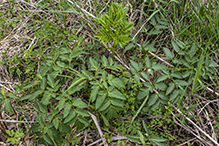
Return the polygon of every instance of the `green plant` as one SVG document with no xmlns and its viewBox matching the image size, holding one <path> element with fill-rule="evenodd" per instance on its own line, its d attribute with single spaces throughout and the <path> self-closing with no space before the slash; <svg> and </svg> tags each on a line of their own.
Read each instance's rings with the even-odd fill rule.
<svg viewBox="0 0 219 146">
<path fill-rule="evenodd" d="M 143 120 L 142 123 L 142 127 L 145 133 L 144 135 L 141 131 L 142 130 L 138 130 L 137 133 L 140 136 L 126 135 L 125 136 L 133 141 L 140 143 L 144 146 L 149 145 L 155 144 L 159 146 L 164 146 L 163 142 L 167 141 L 168 140 L 161 137 L 156 136 L 151 133 L 151 131 L 149 131 L 147 126 L 145 122 Z"/>
<path fill-rule="evenodd" d="M 139 137 L 140 135 L 140 140 L 143 145 L 146 145 L 145 141 L 147 140 L 151 141 L 157 145 L 160 146 L 164 145 L 163 144 L 162 142 L 164 142 L 168 140 L 166 139 L 152 135 L 150 133 L 148 130 L 147 126 L 144 121 L 142 121 L 143 127 L 146 133 L 146 134 L 143 135 L 141 131 L 138 131 Z"/>
<path fill-rule="evenodd" d="M 65 144 L 70 143 L 72 145 L 76 145 L 81 141 L 79 140 L 82 140 L 75 135 L 70 134 L 72 133 L 68 133 L 68 135 L 67 133 L 65 137 L 67 138 L 62 140 L 64 141 L 61 143 Z"/>
<path fill-rule="evenodd" d="M 34 5 L 37 9 L 32 11 L 28 4 L 30 1 L 21 4 L 22 9 L 18 8 L 16 3 L 10 0 L 8 5 L 2 4 L 8 10 L 0 13 L 0 32 L 1 44 L 8 42 L 7 35 L 14 30 L 23 29 L 19 22 L 25 18 L 29 18 L 27 30 L 35 37 L 36 45 L 27 47 L 32 42 L 28 39 L 22 39 L 18 42 L 26 45 L 17 53 L 7 58 L 8 52 L 3 52 L 0 56 L 4 59 L 1 63 L 1 69 L 5 67 L 13 78 L 4 83 L 4 72 L 2 72 L 0 102 L 5 105 L 2 110 L 11 115 L 15 112 L 26 116 L 20 116 L 26 120 L 33 120 L 26 113 L 24 107 L 37 113 L 36 122 L 31 125 L 31 130 L 34 134 L 36 144 L 54 145 L 69 144 L 76 145 L 80 143 L 78 138 L 70 133 L 77 128 L 77 133 L 86 128 L 95 128 L 89 113 L 95 114 L 100 125 L 109 131 L 105 136 L 110 144 L 113 129 L 116 129 L 138 144 L 147 145 L 162 145 L 169 144 L 174 145 L 184 142 L 183 136 L 191 138 L 189 134 L 183 132 L 182 136 L 176 135 L 178 128 L 171 119 L 178 118 L 182 124 L 186 123 L 185 117 L 192 118 L 198 126 L 204 120 L 191 114 L 196 112 L 197 106 L 201 105 L 199 98 L 202 96 L 216 112 L 218 107 L 210 100 L 215 98 L 219 83 L 218 76 L 218 12 L 216 0 L 210 0 L 207 6 L 201 0 L 189 1 L 180 1 L 174 0 L 158 1 L 150 0 L 146 1 L 138 0 L 134 2 L 130 0 L 126 5 L 114 3 L 110 6 L 103 1 L 85 1 L 85 5 L 78 1 L 67 1 L 61 0 L 59 4 L 53 0 L 43 0 Z M 100 25 L 94 36 L 100 40 L 96 42 L 92 35 L 87 34 L 87 27 L 96 28 L 89 17 L 105 11 L 106 6 L 110 10 L 93 19 Z M 14 79 L 22 81 L 15 88 L 16 92 L 11 93 L 7 92 L 7 88 Z M 129 67 L 125 68 L 113 59 L 117 49 L 121 59 Z M 99 43 L 103 42 L 111 47 L 112 57 L 108 57 L 108 52 L 103 54 L 105 48 Z M 127 21 L 128 6 L 131 10 L 128 18 L 136 24 Z M 215 122 L 214 129 L 218 132 L 219 122 Z M 135 34 L 131 43 L 130 32 L 134 26 L 132 33 Z M 181 110 L 182 114 L 178 114 L 172 118 L 173 113 Z M 81 24 L 72 27 L 72 20 Z M 152 119 L 146 115 L 152 115 L 157 117 Z M 124 141 L 119 141 L 120 145 L 125 145 Z M 215 92 L 208 92 L 211 87 Z M 12 106 L 21 107 L 15 110 Z M 79 36 L 84 32 L 87 36 Z M 177 106 L 177 111 L 172 106 Z M 215 116 L 209 116 L 210 120 Z M 19 31 L 16 35 L 20 35 Z"/>
<path fill-rule="evenodd" d="M 11 145 L 16 145 L 17 146 L 18 145 L 21 138 L 24 138 L 25 134 L 24 135 L 23 131 L 18 131 L 14 132 L 13 130 L 6 130 L 6 131 L 9 136 L 9 138 L 8 136 L 6 142 L 13 144 Z"/>
<path fill-rule="evenodd" d="M 0 38 L 5 37 L 5 35 L 9 32 L 14 28 L 17 26 L 17 22 L 19 22 L 19 15 L 17 18 L 15 17 L 12 19 L 6 19 L 8 14 L 8 16 L 10 16 L 14 14 L 16 12 L 14 11 L 13 10 L 13 14 L 11 14 L 7 11 L 3 12 L 5 11 L 1 12 L 0 13 L 0 17 L 1 15 L 0 22 L 0 27 L 1 29 L 0 34 Z"/>
<path fill-rule="evenodd" d="M 132 39 L 130 37 L 129 39 L 130 31 L 134 25 L 134 23 L 132 22 L 128 22 L 127 19 L 126 14 L 128 10 L 128 8 L 123 9 L 123 4 L 115 3 L 111 3 L 113 4 L 109 7 L 109 11 L 110 12 L 101 14 L 100 16 L 94 19 L 95 20 L 102 26 L 96 31 L 100 33 L 95 34 L 95 38 L 96 37 L 100 40 L 101 44 L 103 42 L 105 42 L 105 46 L 109 41 L 112 47 L 112 58 L 114 58 L 114 54 L 116 49 L 117 44 L 121 45 L 119 46 L 121 47 L 127 43 Z"/>
<path fill-rule="evenodd" d="M 112 141 L 112 137 L 111 139 L 112 135 L 113 134 L 107 133 L 106 133 L 102 136 L 105 137 L 107 139 L 107 143 L 111 143 Z"/>
<path fill-rule="evenodd" d="M 88 71 L 85 66 L 80 66 L 76 59 L 85 52 L 80 47 L 82 40 L 74 44 L 77 46 L 72 50 L 69 48 L 61 48 L 62 52 L 56 52 L 53 57 L 47 56 L 46 62 L 41 67 L 38 74 L 36 75 L 38 79 L 34 82 L 33 86 L 36 90 L 30 90 L 30 93 L 19 99 L 19 101 L 29 100 L 34 102 L 35 109 L 38 113 L 37 119 L 38 123 L 33 124 L 31 129 L 42 139 L 38 141 L 41 143 L 43 138 L 47 143 L 57 145 L 56 141 L 60 141 L 62 134 L 66 134 L 69 133 L 69 126 L 74 123 L 74 125 L 79 129 L 86 128 L 90 123 L 86 117 L 90 116 L 85 108 L 89 108 L 91 110 L 98 110 L 106 125 L 108 125 L 108 119 L 115 117 L 117 117 L 118 112 L 123 110 L 124 102 L 126 98 L 118 89 L 125 86 L 125 85 L 118 76 L 106 72 L 106 70 L 118 71 L 125 69 L 120 65 L 119 65 L 110 58 L 109 62 L 104 55 L 100 61 L 89 58 L 88 66 Z M 65 84 L 67 81 L 72 83 L 65 88 L 61 87 L 61 84 Z M 80 90 L 84 95 L 80 97 L 77 97 Z M 48 112 L 47 108 L 51 108 L 55 110 Z M 79 70 L 74 69 L 79 65 Z M 45 121 L 48 115 L 48 122 Z"/>
<path fill-rule="evenodd" d="M 77 57 L 83 53 L 83 48 L 79 48 L 81 41 L 80 41 L 74 45 L 78 46 L 72 50 L 69 48 L 62 48 L 62 52 L 57 52 L 54 57 L 48 56 L 46 61 L 44 65 L 40 69 L 37 75 L 38 79 L 35 83 L 37 91 L 32 94 L 27 95 L 20 99 L 22 101 L 27 99 L 31 100 L 35 100 L 34 104 L 37 112 L 39 113 L 37 120 L 39 124 L 35 123 L 31 129 L 38 134 L 36 135 L 40 137 L 39 143 L 44 143 L 44 140 L 49 144 L 57 145 L 57 141 L 62 141 L 62 136 L 69 133 L 71 129 L 68 127 L 76 121 L 75 127 L 78 125 L 78 129 L 83 128 L 89 125 L 89 121 L 83 116 L 88 117 L 89 115 L 84 108 L 88 108 L 87 104 L 81 100 L 72 97 L 74 94 L 76 92 L 82 88 L 82 86 L 78 86 L 77 88 L 69 90 L 70 88 L 66 90 L 65 88 L 61 88 L 61 84 L 65 84 L 66 81 L 74 79 L 73 84 L 78 84 L 81 80 L 75 79 L 71 77 L 71 73 L 70 69 L 74 71 L 73 66 L 78 65 L 74 63 Z M 54 110 L 48 113 L 47 107 L 54 108 Z M 48 122 L 45 121 L 45 116 L 49 113 Z M 65 75 L 61 73 L 65 72 L 63 71 L 68 71 L 69 73 Z M 36 97 L 39 96 L 39 98 Z"/>
<path fill-rule="evenodd" d="M 123 111 L 126 104 L 130 106 L 134 106 L 133 112 L 136 113 L 130 124 L 134 124 L 133 128 L 140 127 L 136 125 L 135 117 L 139 114 L 141 108 L 143 112 L 149 112 L 158 109 L 163 110 L 165 105 L 169 102 L 176 103 L 181 107 L 182 103 L 182 97 L 185 96 L 184 92 L 188 85 L 191 84 L 191 77 L 194 73 L 195 66 L 198 62 L 193 59 L 197 48 L 195 45 L 185 44 L 179 41 L 173 41 L 172 44 L 173 48 L 176 52 L 176 56 L 171 53 L 168 48 L 164 48 L 166 56 L 173 60 L 177 67 L 173 68 L 169 68 L 162 64 L 158 63 L 156 59 L 145 57 L 144 62 L 138 62 L 131 60 L 129 65 L 131 73 L 120 73 L 125 71 L 125 68 L 113 61 L 112 57 L 108 60 L 104 55 L 99 60 L 98 58 L 94 59 L 91 57 L 81 65 L 79 58 L 79 55 L 81 59 L 85 53 L 81 47 L 83 41 L 81 37 L 73 50 L 67 47 L 61 47 L 62 51 L 54 52 L 51 56 L 47 56 L 37 75 L 38 81 L 37 79 L 33 85 L 34 89 L 28 94 L 20 99 L 20 101 L 27 100 L 34 101 L 34 105 L 38 114 L 37 120 L 40 123 L 32 125 L 32 129 L 41 138 L 39 142 L 45 141 L 50 144 L 58 145 L 59 142 L 62 141 L 62 135 L 69 133 L 68 127 L 72 124 L 79 129 L 86 128 L 90 123 L 87 117 L 91 116 L 87 113 L 87 109 L 91 112 L 96 110 L 101 118 L 102 118 L 106 126 L 110 125 L 109 119 L 115 118 L 125 113 Z M 206 58 L 205 64 L 202 68 L 203 70 L 205 65 L 207 70 L 211 70 L 211 64 L 214 65 L 214 60 L 210 61 Z M 147 81 L 142 84 L 140 81 L 141 76 Z M 47 108 L 52 108 L 55 110 L 48 112 Z M 158 121 L 161 125 L 161 120 L 153 122 L 154 126 Z M 49 114 L 48 122 L 45 122 L 46 118 Z M 68 84 L 63 86 L 66 82 L 71 82 Z M 128 89 L 134 89 L 130 93 Z M 186 52 L 191 48 L 191 52 Z M 187 67 L 185 71 L 183 67 Z M 178 70 L 182 70 L 181 74 Z M 141 103 L 142 99 L 145 102 Z M 135 89 L 141 89 L 139 91 Z"/>
<path fill-rule="evenodd" d="M 142 129 L 141 128 L 141 124 L 139 120 L 136 120 L 132 123 L 130 118 L 128 117 L 131 117 L 131 114 L 129 115 L 126 114 L 124 118 L 123 116 L 123 119 L 126 118 L 126 120 L 119 120 L 121 119 L 114 121 L 116 122 L 114 122 L 116 126 L 117 128 L 118 126 L 117 131 L 119 131 L 124 135 L 136 135 L 138 130 Z"/>
<path fill-rule="evenodd" d="M 118 140 L 118 142 L 119 146 L 124 146 L 125 144 L 125 142 L 121 140 Z"/>
<path fill-rule="evenodd" d="M 0 103 L 4 102 L 5 106 L 4 105 L 4 110 L 10 113 L 11 114 L 15 113 L 14 112 L 14 110 L 12 106 L 11 107 L 11 102 L 7 97 L 5 90 L 5 89 L 4 85 L 1 89 L 0 98 Z"/>
<path fill-rule="evenodd" d="M 35 27 L 34 31 L 35 31 L 34 35 L 37 39 L 38 47 L 40 48 L 35 48 L 35 46 L 33 46 L 28 49 L 21 49 L 19 53 L 12 55 L 13 58 L 8 59 L 8 58 L 2 61 L 2 64 L 9 68 L 9 72 L 15 74 L 14 77 L 18 77 L 20 80 L 24 81 L 25 84 L 29 82 L 35 78 L 36 70 L 40 62 L 43 62 L 46 58 L 46 54 L 44 53 L 48 50 L 51 55 L 58 51 L 60 49 L 60 45 L 58 44 L 62 43 L 62 46 L 69 47 L 72 41 L 73 42 L 76 38 L 77 40 L 77 36 L 73 35 L 73 33 L 66 30 L 57 26 L 57 25 L 51 22 L 47 21 L 42 21 L 35 20 L 33 23 L 34 27 Z M 6 51 L 3 55 L 6 57 L 7 52 Z M 31 42 L 28 39 L 27 42 Z M 23 74 L 23 76 L 20 75 Z"/>
<path fill-rule="evenodd" d="M 123 74 L 121 75 L 119 74 L 123 82 L 127 83 L 127 86 L 122 88 L 120 88 L 122 95 L 123 93 L 127 100 L 125 103 L 125 107 L 124 112 L 125 115 L 130 110 L 134 112 L 135 110 L 139 108 L 139 102 L 136 98 L 140 88 L 144 85 L 143 84 L 139 82 L 137 83 L 131 74 L 127 72 L 123 72 Z M 129 80 L 126 79 L 130 78 L 129 79 Z"/>
</svg>

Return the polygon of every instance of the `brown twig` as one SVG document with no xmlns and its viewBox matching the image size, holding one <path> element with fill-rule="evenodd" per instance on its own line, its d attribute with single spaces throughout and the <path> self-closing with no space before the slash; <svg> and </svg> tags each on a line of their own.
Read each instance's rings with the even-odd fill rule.
<svg viewBox="0 0 219 146">
<path fill-rule="evenodd" d="M 188 121 L 195 127 L 203 134 L 211 140 L 214 144 L 219 145 L 219 143 L 216 141 L 208 134 L 204 131 L 196 124 L 190 119 L 189 118 L 185 116 L 185 119 Z M 178 109 L 174 106 L 172 104 L 172 106 L 176 111 L 182 115 L 184 114 Z"/>
<path fill-rule="evenodd" d="M 195 140 L 196 138 L 197 137 L 194 138 L 189 140 L 177 146 L 183 146 L 190 142 Z"/>
</svg>

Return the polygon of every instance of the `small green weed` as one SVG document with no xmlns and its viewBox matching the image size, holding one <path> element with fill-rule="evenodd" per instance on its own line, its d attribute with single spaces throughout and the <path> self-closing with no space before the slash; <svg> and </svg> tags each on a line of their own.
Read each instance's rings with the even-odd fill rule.
<svg viewBox="0 0 219 146">
<path fill-rule="evenodd" d="M 18 145 L 20 140 L 22 139 L 20 138 L 24 138 L 25 134 L 21 131 L 22 130 L 14 132 L 13 130 L 6 130 L 7 134 L 11 137 L 7 137 L 6 143 L 7 142 L 13 144 L 11 145 L 16 145 L 17 146 Z"/>
<path fill-rule="evenodd" d="M 133 29 L 134 23 L 132 22 L 128 22 L 127 19 L 126 14 L 128 10 L 126 7 L 124 10 L 123 6 L 124 8 L 123 4 L 116 3 L 112 3 L 112 4 L 109 8 L 109 13 L 104 13 L 100 16 L 94 20 L 101 24 L 101 28 L 96 31 L 100 33 L 96 33 L 95 37 L 96 37 L 100 40 L 101 44 L 103 42 L 105 42 L 105 46 L 109 41 L 111 43 L 112 49 L 111 47 L 112 53 L 112 59 L 114 58 L 114 54 L 116 49 L 117 44 L 121 45 L 119 46 L 121 47 L 126 44 L 132 39 L 130 38 L 129 38 L 131 31 L 132 27 Z"/>
<path fill-rule="evenodd" d="M 69 132 L 65 137 L 68 139 L 64 139 L 64 137 L 62 142 L 59 142 L 64 144 L 67 143 L 65 144 L 70 143 L 72 145 L 77 145 L 80 141 L 82 139 L 78 138 L 76 137 L 78 136 L 74 135 L 72 136 Z"/>
<path fill-rule="evenodd" d="M 123 120 L 117 119 L 119 120 L 114 121 L 114 125 L 115 124 L 117 128 L 116 131 L 122 132 L 123 135 L 128 135 L 126 134 L 132 135 L 136 135 L 138 130 L 142 129 L 141 128 L 141 124 L 139 120 L 135 120 L 132 124 L 131 121 L 131 113 L 128 117 L 127 113 L 124 118 L 123 116 Z"/>
</svg>

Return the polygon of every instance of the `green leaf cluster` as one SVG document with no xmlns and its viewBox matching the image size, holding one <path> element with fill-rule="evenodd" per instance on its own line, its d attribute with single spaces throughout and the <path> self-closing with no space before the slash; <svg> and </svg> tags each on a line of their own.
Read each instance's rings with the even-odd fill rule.
<svg viewBox="0 0 219 146">
<path fill-rule="evenodd" d="M 84 53 L 83 49 L 85 49 L 81 47 L 81 39 L 78 39 L 73 50 L 67 47 L 63 47 L 59 52 L 57 52 L 51 56 L 47 56 L 46 61 L 42 63 L 38 73 L 36 74 L 36 78 L 35 82 L 31 85 L 35 90 L 31 89 L 29 94 L 19 98 L 19 101 L 24 101 L 28 100 L 34 103 L 35 110 L 38 114 L 36 118 L 36 123 L 31 126 L 32 131 L 34 131 L 40 138 L 39 143 L 47 143 L 51 145 L 57 145 L 57 141 L 62 141 L 62 135 L 70 132 L 70 127 L 74 122 L 76 127 L 80 128 L 78 129 L 87 127 L 90 123 L 88 119 L 89 115 L 86 109 L 89 108 L 88 104 L 83 101 L 85 99 L 76 97 L 77 92 L 83 88 L 81 84 L 87 77 L 78 78 L 80 77 L 72 77 L 73 74 L 78 74 L 79 72 L 73 68 L 79 64 L 77 58 Z M 72 83 L 68 85 L 68 89 L 62 86 L 67 81 Z M 54 109 L 51 111 L 47 110 L 49 109 Z"/>
<path fill-rule="evenodd" d="M 119 111 L 123 110 L 124 102 L 127 98 L 119 91 L 119 87 L 120 88 L 126 87 L 125 86 L 124 82 L 120 78 L 116 76 L 109 72 L 118 71 L 116 72 L 121 71 L 125 69 L 120 65 L 119 65 L 110 58 L 109 61 L 104 55 L 100 61 L 100 62 L 95 61 L 93 58 L 89 58 L 89 62 L 91 66 L 88 71 L 82 70 L 82 74 L 81 77 L 87 77 L 88 81 L 87 83 L 91 90 L 90 95 L 89 103 L 94 105 L 94 109 L 101 113 L 102 118 L 105 114 L 108 120 L 109 119 L 117 116 L 118 111 Z M 105 121 L 107 120 L 104 117 Z"/>
<path fill-rule="evenodd" d="M 109 7 L 109 11 L 110 12 L 101 14 L 99 17 L 95 18 L 95 22 L 96 21 L 101 25 L 99 29 L 98 28 L 97 32 L 100 32 L 95 35 L 101 42 L 105 42 L 106 45 L 109 41 L 111 44 L 115 44 L 113 46 L 114 48 L 116 44 L 118 44 L 122 47 L 125 44 L 131 40 L 131 38 L 129 38 L 130 32 L 130 31 L 134 25 L 134 23 L 132 22 L 128 22 L 127 19 L 126 14 L 128 10 L 128 8 L 122 8 L 124 7 L 122 3 L 121 4 L 117 3 L 111 3 L 113 4 Z"/>
<path fill-rule="evenodd" d="M 18 131 L 14 132 L 14 130 L 6 130 L 7 134 L 11 137 L 7 137 L 7 138 L 6 142 L 9 143 L 11 143 L 13 145 L 18 145 L 21 138 L 24 138 L 25 134 L 24 135 L 23 131 Z"/>
<path fill-rule="evenodd" d="M 217 49 L 211 50 L 210 49 L 217 47 L 218 37 L 218 32 L 215 28 L 217 20 L 207 15 L 203 17 L 197 14 L 201 14 L 208 9 L 202 8 L 199 13 L 192 9 L 194 7 L 186 4 L 187 2 L 170 1 L 170 2 L 158 1 L 159 7 L 154 6 L 155 2 L 146 1 L 142 4 L 139 0 L 135 5 L 141 5 L 145 7 L 140 12 L 145 15 L 147 19 L 145 23 L 139 21 L 139 25 L 142 29 L 138 32 L 143 33 L 143 41 L 142 46 L 138 49 L 138 41 L 137 36 L 130 44 L 126 44 L 131 40 L 130 33 L 135 23 L 127 21 L 127 14 L 128 10 L 123 4 L 115 3 L 108 7 L 109 11 L 101 14 L 94 20 L 100 25 L 94 36 L 99 39 L 100 43 L 110 43 L 112 47 L 112 58 L 108 58 L 95 50 L 101 47 L 92 37 L 92 43 L 86 44 L 84 36 L 78 37 L 75 29 L 71 31 L 66 29 L 67 27 L 66 19 L 69 14 L 62 12 L 54 12 L 56 16 L 60 19 L 56 25 L 56 22 L 33 20 L 34 32 L 38 47 L 33 46 L 28 49 L 22 50 L 11 58 L 7 58 L 7 51 L 2 53 L 4 59 L 1 64 L 5 65 L 13 75 L 26 83 L 16 86 L 16 93 L 6 93 L 4 84 L 1 89 L 0 98 L 0 102 L 5 104 L 3 110 L 11 114 L 15 113 L 15 110 L 11 104 L 10 98 L 16 99 L 21 105 L 31 102 L 35 109 L 29 109 L 37 112 L 36 121 L 30 128 L 38 137 L 37 144 L 54 145 L 59 145 L 67 141 L 63 137 L 71 133 L 72 129 L 82 130 L 93 124 L 89 114 L 94 112 L 101 124 L 104 123 L 108 129 L 117 117 L 115 124 L 119 126 L 118 130 L 123 132 L 128 138 L 146 145 L 148 141 L 161 146 L 167 140 L 160 137 L 152 132 L 157 125 L 164 125 L 164 119 L 170 123 L 170 116 L 173 111 L 171 105 L 175 104 L 181 109 L 184 116 L 177 115 L 183 124 L 188 112 L 193 111 L 197 105 L 190 105 L 193 93 L 208 88 L 204 85 L 209 81 L 212 81 L 216 91 L 218 83 L 217 70 L 218 64 L 214 61 L 217 56 Z M 129 70 L 118 64 L 113 59 L 115 50 L 119 47 L 125 47 L 125 51 L 134 50 L 137 55 L 131 55 L 128 64 Z M 6 31 L 0 31 L 0 37 L 4 36 L 6 32 L 14 28 L 19 20 L 14 19 L 9 22 L 3 16 L 0 19 L 4 24 L 0 24 Z M 72 7 L 77 4 L 69 5 L 67 1 L 62 1 L 54 7 L 64 11 L 78 11 Z M 185 25 L 184 12 L 187 6 L 191 10 L 185 17 L 195 14 L 197 22 Z M 145 117 L 140 125 L 140 119 L 146 114 L 152 114 L 157 116 L 157 111 L 161 114 L 168 112 L 164 117 L 153 119 L 146 122 Z M 8 142 L 15 144 L 19 142 L 16 138 L 24 137 L 13 131 L 7 131 L 10 136 Z M 44 9 L 48 3 L 45 1 L 41 1 L 36 6 Z M 184 39 L 183 36 L 194 36 L 196 41 L 192 41 Z M 28 40 L 20 40 L 23 44 L 32 42 Z M 176 12 L 181 3 L 184 8 Z M 210 25 L 204 23 L 208 17 Z M 81 140 L 77 139 L 71 143 L 75 144 Z M 164 13 L 164 6 L 170 9 Z M 191 92 L 187 92 L 190 85 L 192 87 Z M 77 25 L 72 28 L 78 28 L 83 25 Z M 203 38 L 204 43 L 197 42 Z M 211 54 L 215 55 L 215 59 L 210 57 Z M 169 39 L 170 34 L 174 35 L 173 38 Z M 24 108 L 16 111 L 24 112 Z M 130 4 L 134 6 L 133 2 L 129 1 Z M 121 121 L 120 117 L 127 120 Z M 215 11 L 216 17 L 219 11 Z M 163 59 L 172 65 L 168 65 Z M 18 93 L 23 96 L 17 97 Z M 63 21 L 64 25 L 59 26 Z M 145 122 L 149 123 L 148 128 Z M 94 1 L 94 6 L 98 3 Z M 181 18 L 179 20 L 175 19 L 177 17 Z M 156 56 L 150 52 L 155 52 Z M 147 14 L 144 12 L 147 8 Z M 48 2 L 52 5 L 52 1 Z M 193 29 L 189 28 L 193 25 Z M 213 40 L 214 44 L 210 44 Z M 167 106 L 167 110 L 163 107 Z M 212 34 L 206 32 L 212 32 Z"/>
<path fill-rule="evenodd" d="M 24 101 L 28 100 L 34 103 L 34 108 L 38 114 L 36 120 L 38 123 L 33 124 L 31 129 L 40 137 L 39 143 L 46 143 L 55 145 L 62 139 L 61 136 L 70 132 L 70 125 L 75 124 L 73 125 L 79 129 L 84 129 L 90 124 L 88 111 L 92 112 L 94 110 L 98 111 L 104 121 L 105 124 L 109 126 L 109 119 L 119 116 L 118 113 L 124 109 L 126 98 L 124 94 L 120 90 L 120 88 L 125 88 L 126 82 L 122 77 L 112 73 L 115 72 L 122 72 L 125 68 L 113 61 L 112 58 L 108 59 L 104 56 L 99 60 L 95 60 L 90 56 L 89 61 L 82 65 L 78 61 L 79 56 L 83 56 L 85 53 L 80 45 L 77 45 L 73 50 L 69 48 L 60 48 L 63 49 L 52 56 L 47 56 L 47 58 L 40 68 L 36 76 L 37 78 L 35 82 L 31 85 L 35 90 L 31 89 L 30 93 L 20 98 L 19 101 Z M 83 94 L 80 97 L 77 93 Z M 66 82 L 69 82 L 66 88 Z M 85 69 L 87 65 L 89 69 Z M 77 70 L 77 66 L 80 66 Z M 48 109 L 54 109 L 51 111 Z"/>
</svg>

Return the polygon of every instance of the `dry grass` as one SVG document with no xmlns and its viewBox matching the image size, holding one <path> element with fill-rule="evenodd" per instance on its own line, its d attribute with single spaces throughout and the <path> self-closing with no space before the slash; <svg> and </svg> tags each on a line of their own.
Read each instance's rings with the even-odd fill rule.
<svg viewBox="0 0 219 146">
<path fill-rule="evenodd" d="M 0 62 L 6 59 L 12 58 L 16 55 L 32 48 L 38 49 L 38 38 L 34 37 L 34 29 L 33 22 L 38 19 L 40 20 L 44 19 L 53 23 L 57 23 L 59 19 L 54 13 L 49 13 L 55 11 L 43 10 L 36 10 L 35 4 L 38 2 L 32 0 L 27 2 L 23 1 L 16 1 L 13 8 L 16 13 L 9 13 L 5 16 L 7 23 L 17 18 L 16 27 L 9 27 L 4 30 L 0 30 L 4 33 L 0 39 Z M 202 93 L 195 93 L 194 96 L 199 98 L 195 102 L 198 106 L 192 111 L 186 114 L 189 115 L 197 115 L 198 118 L 188 118 L 182 127 L 181 122 L 177 117 L 175 122 L 180 130 L 171 129 L 171 137 L 175 136 L 183 140 L 182 144 L 180 146 L 186 145 L 190 142 L 193 142 L 197 145 L 215 145 L 214 140 L 217 144 L 219 129 L 215 129 L 213 125 L 217 122 L 219 122 L 218 115 L 219 96 L 218 92 L 218 88 L 215 82 L 214 88 L 209 87 L 209 90 L 205 91 Z M 3 141 L 0 145 L 7 145 L 10 143 L 6 143 L 6 138 L 4 134 L 6 129 L 14 129 L 18 130 L 22 127 L 25 132 L 25 136 L 18 145 L 25 145 L 26 146 L 35 145 L 34 135 L 29 130 L 31 123 L 35 118 L 37 113 L 32 112 L 33 107 L 32 103 L 23 104 L 12 100 L 12 107 L 15 109 L 21 108 L 22 109 L 30 109 L 23 113 L 17 113 L 12 116 L 6 112 L 2 111 L 1 114 L 1 128 L 0 137 Z M 85 24 L 83 20 L 89 22 L 94 26 L 94 22 L 88 14 L 82 15 L 82 13 L 74 12 L 66 12 L 67 16 L 66 25 L 65 27 L 63 23 L 60 27 L 62 27 L 69 31 L 76 30 L 78 36 L 84 35 L 86 36 L 85 41 L 87 43 L 92 42 L 93 36 L 93 30 L 97 30 L 88 24 Z M 146 33 L 137 33 L 140 28 L 139 23 L 148 21 L 147 20 L 146 16 L 141 13 L 134 8 L 132 6 L 128 1 L 124 1 L 125 5 L 131 8 L 128 15 L 129 21 L 135 22 L 135 26 L 132 31 L 132 36 L 136 35 L 139 41 L 138 43 L 142 45 L 146 37 Z M 6 92 L 16 92 L 16 85 L 20 84 L 19 78 L 15 78 L 13 73 L 10 74 L 7 67 L 0 64 L 0 87 L 5 87 Z M 76 135 L 80 140 L 80 145 L 86 145 L 94 142 L 100 138 L 97 130 L 83 130 L 81 133 L 74 129 L 69 137 Z M 171 42 L 173 33 L 162 33 L 160 36 L 152 37 L 147 40 L 151 43 L 155 41 L 157 45 L 166 42 Z M 118 53 L 126 65 L 129 60 L 126 60 L 131 56 L 139 57 L 139 51 L 134 52 L 130 51 L 125 52 L 121 48 Z M 81 4 L 81 8 L 93 14 L 97 13 L 93 4 L 92 1 L 82 1 L 83 0 L 77 2 Z M 0 2 L 4 5 L 0 5 L 0 12 L 6 11 L 9 4 L 7 0 Z M 163 52 L 159 47 L 152 57 L 159 57 L 164 60 Z M 138 10 L 147 11 L 145 5 L 140 5 Z M 124 140 L 127 145 L 138 145 L 128 140 Z M 204 98 L 210 95 L 216 97 L 215 99 L 211 100 Z M 174 108 L 175 114 L 171 113 L 173 117 L 181 112 Z M 25 119 L 27 116 L 26 123 L 21 123 L 19 119 Z M 57 1 L 53 3 L 54 7 L 61 2 Z M 77 25 L 85 25 L 79 28 L 72 28 Z M 113 142 L 109 145 L 118 145 L 118 142 Z M 105 5 L 102 1 L 98 1 L 99 5 Z M 46 18 L 42 18 L 44 14 L 48 14 Z M 152 115 L 148 115 L 148 119 L 153 118 Z M 116 132 L 112 135 L 116 136 L 120 133 Z M 23 96 L 23 93 L 18 93 L 18 96 Z M 1 109 L 5 106 L 2 102 Z M 190 105 L 185 105 L 185 110 Z M 157 127 L 164 131 L 163 127 Z M 1 55 L 6 51 L 6 55 Z M 71 42 L 73 47 L 74 43 L 75 42 Z M 207 1 L 203 2 L 207 5 Z M 23 16 L 19 16 L 21 12 Z M 13 68 L 18 64 L 14 64 Z M 46 44 L 47 42 L 40 42 Z M 159 7 L 158 3 L 155 4 Z M 101 10 L 104 11 L 105 7 Z M 218 58 L 216 58 L 218 64 Z M 189 137 L 185 137 L 186 134 Z M 171 146 L 171 143 L 167 144 Z M 104 145 L 103 143 L 98 145 Z M 39 63 L 37 69 L 40 65 Z M 102 129 L 105 133 L 104 129 Z M 55 10 L 58 11 L 62 10 Z"/>
</svg>

